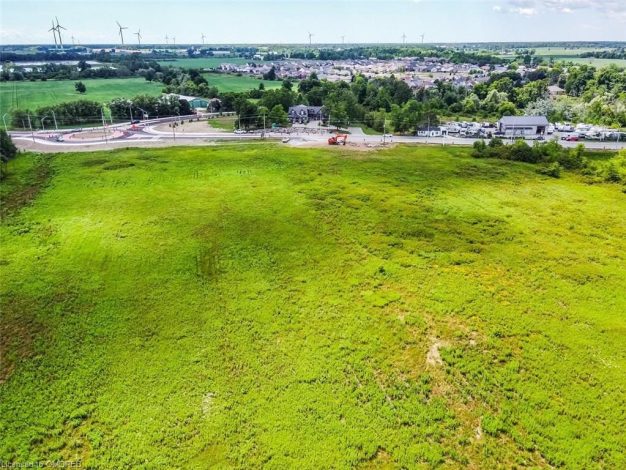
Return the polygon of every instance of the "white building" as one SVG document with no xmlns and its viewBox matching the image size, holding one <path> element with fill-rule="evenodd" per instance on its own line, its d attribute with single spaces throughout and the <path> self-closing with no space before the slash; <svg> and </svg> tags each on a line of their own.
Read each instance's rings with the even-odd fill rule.
<svg viewBox="0 0 626 470">
<path fill-rule="evenodd" d="M 498 132 L 507 136 L 529 136 L 544 135 L 549 122 L 545 116 L 504 116 L 498 121 L 497 126 Z"/>
</svg>

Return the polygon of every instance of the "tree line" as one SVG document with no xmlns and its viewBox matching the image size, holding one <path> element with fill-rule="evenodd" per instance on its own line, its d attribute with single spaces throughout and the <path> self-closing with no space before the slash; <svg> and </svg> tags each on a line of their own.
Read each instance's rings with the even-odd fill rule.
<svg viewBox="0 0 626 470">
<path fill-rule="evenodd" d="M 496 158 L 506 160 L 516 161 L 540 165 L 538 172 L 554 178 L 560 177 L 561 169 L 574 170 L 578 171 L 592 182 L 602 182 L 617 183 L 626 182 L 626 150 L 621 150 L 617 157 L 604 161 L 593 161 L 585 157 L 585 147 L 581 143 L 575 148 L 565 148 L 555 141 L 543 142 L 536 142 L 532 147 L 523 140 L 516 140 L 512 145 L 506 145 L 501 138 L 493 138 L 487 144 L 484 140 L 474 141 L 472 155 L 476 158 Z"/>
</svg>

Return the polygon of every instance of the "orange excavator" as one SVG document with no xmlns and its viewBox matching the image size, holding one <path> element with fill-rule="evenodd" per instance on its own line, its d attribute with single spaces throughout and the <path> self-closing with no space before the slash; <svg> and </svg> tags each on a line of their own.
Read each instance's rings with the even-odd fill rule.
<svg viewBox="0 0 626 470">
<path fill-rule="evenodd" d="M 347 142 L 348 136 L 347 134 L 338 134 L 333 136 L 328 139 L 328 144 L 331 145 L 343 145 L 345 146 Z"/>
</svg>

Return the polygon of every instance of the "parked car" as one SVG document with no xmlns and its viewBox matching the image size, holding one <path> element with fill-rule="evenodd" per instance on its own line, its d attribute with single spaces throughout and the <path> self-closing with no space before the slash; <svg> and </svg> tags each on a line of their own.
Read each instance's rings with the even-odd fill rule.
<svg viewBox="0 0 626 470">
<path fill-rule="evenodd" d="M 382 137 L 389 138 L 393 138 L 393 134 L 387 133 L 382 135 L 384 136 Z"/>
<path fill-rule="evenodd" d="M 245 130 L 241 129 L 237 129 L 233 132 L 236 134 L 245 134 L 246 132 Z"/>
<path fill-rule="evenodd" d="M 562 137 L 561 136 L 561 140 L 570 141 L 579 141 L 579 136 L 577 135 L 571 135 Z"/>
</svg>

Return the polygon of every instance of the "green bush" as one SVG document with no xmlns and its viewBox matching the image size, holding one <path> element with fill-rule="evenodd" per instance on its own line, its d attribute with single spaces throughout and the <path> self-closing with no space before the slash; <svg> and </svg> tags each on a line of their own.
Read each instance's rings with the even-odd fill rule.
<svg viewBox="0 0 626 470">
<path fill-rule="evenodd" d="M 538 173 L 555 178 L 560 178 L 561 166 L 558 162 L 553 162 L 548 165 L 537 170 L 539 172 Z"/>
</svg>

